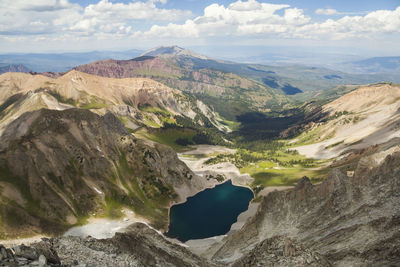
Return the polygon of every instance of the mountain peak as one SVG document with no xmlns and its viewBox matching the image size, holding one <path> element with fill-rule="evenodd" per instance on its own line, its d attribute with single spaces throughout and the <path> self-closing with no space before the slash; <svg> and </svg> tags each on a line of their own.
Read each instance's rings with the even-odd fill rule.
<svg viewBox="0 0 400 267">
<path fill-rule="evenodd" d="M 141 56 L 185 56 L 198 58 L 203 59 L 209 59 L 205 56 L 197 53 L 188 49 L 186 49 L 175 45 L 173 46 L 160 46 L 149 50 L 142 54 Z"/>
<path fill-rule="evenodd" d="M 27 72 L 31 71 L 30 69 L 25 66 L 21 64 L 12 64 L 8 65 L 0 67 L 0 74 L 8 72 Z"/>
</svg>

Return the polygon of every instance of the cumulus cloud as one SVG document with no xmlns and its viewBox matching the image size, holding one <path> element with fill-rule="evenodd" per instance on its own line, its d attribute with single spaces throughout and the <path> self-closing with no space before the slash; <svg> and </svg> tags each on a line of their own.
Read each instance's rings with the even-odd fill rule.
<svg viewBox="0 0 400 267">
<path fill-rule="evenodd" d="M 334 40 L 358 37 L 369 37 L 373 34 L 392 33 L 400 33 L 400 7 L 394 10 L 379 10 L 368 13 L 363 16 L 350 15 L 344 16 L 336 20 L 331 19 L 321 22 L 313 23 L 310 17 L 304 14 L 304 10 L 289 6 L 284 4 L 280 5 L 276 4 L 261 3 L 256 0 L 243 1 L 239 0 L 227 6 L 216 4 L 211 4 L 204 9 L 203 15 L 186 21 L 184 24 L 171 23 L 164 26 L 154 25 L 148 32 L 137 32 L 134 34 L 154 38 L 158 36 L 167 37 L 181 37 L 234 36 L 252 36 L 269 37 L 274 36 L 286 38 L 319 39 L 329 39 Z M 342 14 L 333 9 L 318 9 L 316 13 L 325 15 Z"/>
<path fill-rule="evenodd" d="M 0 36 L 7 37 L 2 40 L 13 40 L 17 37 L 23 37 L 36 36 L 36 39 L 68 40 L 69 38 L 98 39 L 134 38 L 144 37 L 148 40 L 156 40 L 160 38 L 169 38 L 175 40 L 180 38 L 205 39 L 212 36 L 227 37 L 237 37 L 276 38 L 321 39 L 333 40 L 360 37 L 375 37 L 381 34 L 393 34 L 400 33 L 400 7 L 394 10 L 379 10 L 360 15 L 360 14 L 341 13 L 333 9 L 317 9 L 315 13 L 321 15 L 337 15 L 337 19 L 330 19 L 320 22 L 313 22 L 304 10 L 285 4 L 275 4 L 265 3 L 258 0 L 237 0 L 226 6 L 217 3 L 211 4 L 204 9 L 202 15 L 196 17 L 188 10 L 168 9 L 163 6 L 168 0 L 132 0 L 126 3 L 118 3 L 107 0 L 101 0 L 86 7 L 71 3 L 67 0 L 37 0 L 33 1 L 17 0 L 0 0 Z"/>
<path fill-rule="evenodd" d="M 29 1 L 29 2 L 21 0 L 2 0 L 0 3 L 0 34 L 7 35 L 34 34 L 53 33 L 58 29 L 54 26 L 53 21 L 60 17 L 68 17 L 72 20 L 72 16 L 77 18 L 82 9 L 80 5 L 70 3 L 66 0 L 47 0 Z"/>
<path fill-rule="evenodd" d="M 84 8 L 78 4 L 73 4 L 66 0 L 37 0 L 33 1 L 15 0 L 2 0 L 0 3 L 0 34 L 6 35 L 17 34 L 36 34 L 75 33 L 88 35 L 98 33 L 129 33 L 133 27 L 139 25 L 140 21 L 150 20 L 155 22 L 184 20 L 192 15 L 191 11 L 184 10 L 157 8 L 156 3 L 166 4 L 166 0 L 133 1 L 126 3 L 113 3 L 107 0 L 102 0 L 95 4 L 91 4 Z"/>
<path fill-rule="evenodd" d="M 69 0 L 57 0 L 49 1 L 43 0 L 40 0 L 36 1 L 31 1 L 23 3 L 20 1 L 13 1 L 13 3 L 14 7 L 18 7 L 20 6 L 22 10 L 28 11 L 41 12 L 55 11 L 57 10 L 66 9 L 74 7 L 75 6 L 67 1 Z"/>
<path fill-rule="evenodd" d="M 337 20 L 329 19 L 324 22 L 305 25 L 295 30 L 294 36 L 302 38 L 318 38 L 343 39 L 357 37 L 364 37 L 366 38 L 375 36 L 375 34 L 381 34 L 400 33 L 400 6 L 394 10 L 379 10 L 371 12 L 364 16 L 345 16 Z"/>
<path fill-rule="evenodd" d="M 316 14 L 321 15 L 336 15 L 340 13 L 337 10 L 329 8 L 325 9 L 320 9 L 322 8 L 318 9 L 315 12 Z"/>
<path fill-rule="evenodd" d="M 159 0 L 157 1 L 146 1 L 148 2 L 133 1 L 127 4 L 121 3 L 113 3 L 106 0 L 101 0 L 99 3 L 90 5 L 85 8 L 84 13 L 84 17 L 95 17 L 102 20 L 106 19 L 119 20 L 137 20 L 150 19 L 156 21 L 170 21 L 179 20 L 183 18 L 187 17 L 191 15 L 191 11 L 187 11 L 172 9 L 160 9 L 156 7 L 155 2 L 160 2 L 165 3 L 166 1 Z"/>
<path fill-rule="evenodd" d="M 158 2 L 160 2 L 162 4 L 166 4 L 167 2 L 167 0 L 150 0 L 155 3 Z"/>
<path fill-rule="evenodd" d="M 88 33 L 108 32 L 109 33 L 115 32 L 116 33 L 129 33 L 134 25 L 141 20 L 152 19 L 158 21 L 172 21 L 180 19 L 191 14 L 190 12 L 177 10 L 160 9 L 155 6 L 154 1 L 140 2 L 131 2 L 127 4 L 121 3 L 113 3 L 106 0 L 102 0 L 96 4 L 92 4 L 86 7 L 83 12 L 79 21 L 78 21 L 68 28 L 73 31 Z"/>
<path fill-rule="evenodd" d="M 182 36 L 189 37 L 227 35 L 237 35 L 235 36 L 272 33 L 280 33 L 288 31 L 292 27 L 303 25 L 309 22 L 311 18 L 305 15 L 302 9 L 290 8 L 290 6 L 285 4 L 280 5 L 276 4 L 261 3 L 255 0 L 243 1 L 240 0 L 227 6 L 216 4 L 211 4 L 204 9 L 204 14 L 192 20 L 188 20 L 183 24 L 179 24 L 171 23 L 165 26 L 153 26 L 148 32 L 142 33 L 147 36 Z M 283 15 L 278 15 L 276 12 L 280 10 L 284 10 Z"/>
</svg>

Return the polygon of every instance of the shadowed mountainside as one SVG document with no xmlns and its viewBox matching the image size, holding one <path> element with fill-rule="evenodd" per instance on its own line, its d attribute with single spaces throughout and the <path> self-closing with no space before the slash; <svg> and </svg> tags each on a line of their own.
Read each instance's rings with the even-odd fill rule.
<svg viewBox="0 0 400 267">
<path fill-rule="evenodd" d="M 201 180 L 190 171 L 185 164 L 180 161 L 173 150 L 163 145 L 150 146 L 132 136 L 118 119 L 110 113 L 100 116 L 87 110 L 71 109 L 60 111 L 42 109 L 34 112 L 25 113 L 7 126 L 0 139 L 1 238 L 45 232 L 56 233 L 80 222 L 90 214 L 94 213 L 105 216 L 119 216 L 121 206 L 129 207 L 137 213 L 147 218 L 158 228 L 166 227 L 168 213 L 167 209 L 172 202 L 183 199 L 204 187 Z"/>
</svg>

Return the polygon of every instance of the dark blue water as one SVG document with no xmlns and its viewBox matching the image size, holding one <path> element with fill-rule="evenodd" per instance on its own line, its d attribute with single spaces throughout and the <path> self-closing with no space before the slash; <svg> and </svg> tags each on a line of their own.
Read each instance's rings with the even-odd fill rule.
<svg viewBox="0 0 400 267">
<path fill-rule="evenodd" d="M 229 231 L 232 224 L 237 221 L 238 215 L 248 209 L 249 202 L 254 196 L 252 191 L 247 188 L 232 185 L 231 181 L 228 181 L 211 189 L 207 189 L 190 198 L 184 203 L 172 206 L 170 212 L 170 222 L 169 231 L 165 234 L 170 237 L 176 238 L 184 242 L 190 239 L 200 239 L 225 234 Z"/>
</svg>

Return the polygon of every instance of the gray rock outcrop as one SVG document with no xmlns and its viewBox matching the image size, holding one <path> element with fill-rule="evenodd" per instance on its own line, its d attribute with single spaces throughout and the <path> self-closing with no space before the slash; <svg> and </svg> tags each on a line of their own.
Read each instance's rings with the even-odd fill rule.
<svg viewBox="0 0 400 267">
<path fill-rule="evenodd" d="M 255 255 L 252 259 L 253 266 L 261 265 L 266 260 L 269 248 L 266 244 L 280 236 L 292 239 L 302 246 L 325 257 L 333 266 L 397 266 L 400 262 L 400 152 L 386 156 L 381 165 L 364 164 L 366 159 L 360 160 L 353 176 L 349 177 L 339 169 L 333 169 L 328 178 L 318 185 L 312 185 L 307 177 L 302 178 L 294 189 L 287 191 L 273 192 L 264 197 L 256 215 L 239 231 L 225 239 L 223 244 L 213 257 L 214 261 L 230 264 L 237 260 L 243 262 Z M 265 252 L 260 252 L 260 248 L 267 248 Z M 300 265 L 308 266 L 307 262 Z"/>
</svg>

